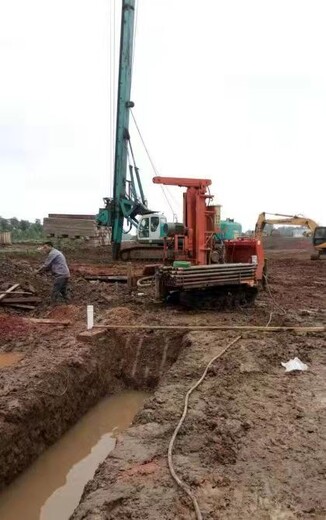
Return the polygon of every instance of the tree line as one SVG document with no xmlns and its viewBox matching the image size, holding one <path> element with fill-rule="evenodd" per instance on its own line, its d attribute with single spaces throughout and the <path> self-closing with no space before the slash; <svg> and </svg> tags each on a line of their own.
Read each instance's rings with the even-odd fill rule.
<svg viewBox="0 0 326 520">
<path fill-rule="evenodd" d="M 11 232 L 12 240 L 16 241 L 33 240 L 39 240 L 44 238 L 43 227 L 40 219 L 37 219 L 33 222 L 24 219 L 20 220 L 15 217 L 7 219 L 0 217 L 0 232 Z"/>
</svg>

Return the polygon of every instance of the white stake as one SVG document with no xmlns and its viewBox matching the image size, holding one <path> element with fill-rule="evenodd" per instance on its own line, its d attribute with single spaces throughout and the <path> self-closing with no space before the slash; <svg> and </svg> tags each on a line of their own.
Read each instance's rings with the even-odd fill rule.
<svg viewBox="0 0 326 520">
<path fill-rule="evenodd" d="M 87 305 L 87 330 L 89 330 L 93 328 L 94 324 L 94 306 L 92 305 Z"/>
</svg>

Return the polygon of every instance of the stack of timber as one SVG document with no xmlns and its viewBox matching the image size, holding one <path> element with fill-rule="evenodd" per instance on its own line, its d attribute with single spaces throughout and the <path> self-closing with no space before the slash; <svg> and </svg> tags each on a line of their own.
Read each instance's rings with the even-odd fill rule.
<svg viewBox="0 0 326 520">
<path fill-rule="evenodd" d="M 10 245 L 12 244 L 11 237 L 11 232 L 1 232 L 0 235 L 0 245 Z"/>
<path fill-rule="evenodd" d="M 95 215 L 65 214 L 49 214 L 47 218 L 44 218 L 43 224 L 45 233 L 48 237 L 78 239 L 84 239 L 91 240 L 96 245 L 106 245 L 110 243 L 110 235 L 108 230 L 104 228 L 98 228 L 96 224 Z"/>
<path fill-rule="evenodd" d="M 35 291 L 32 287 L 26 288 L 20 288 L 20 284 L 12 284 L 8 289 L 4 290 L 0 290 L 0 306 L 20 309 L 27 310 L 34 310 L 36 305 L 42 301 L 35 295 Z"/>
</svg>

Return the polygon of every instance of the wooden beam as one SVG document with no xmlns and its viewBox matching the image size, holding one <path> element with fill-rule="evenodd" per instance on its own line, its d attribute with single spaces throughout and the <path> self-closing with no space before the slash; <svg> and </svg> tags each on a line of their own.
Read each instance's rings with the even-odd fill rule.
<svg viewBox="0 0 326 520">
<path fill-rule="evenodd" d="M 101 338 L 105 337 L 106 333 L 106 329 L 98 329 L 94 330 L 94 327 L 93 329 L 85 331 L 82 332 L 77 335 L 77 339 L 83 342 L 95 342 L 100 338 Z"/>
<path fill-rule="evenodd" d="M 28 321 L 32 323 L 39 324 L 54 325 L 58 325 L 67 326 L 71 324 L 71 321 L 67 320 L 63 320 L 47 319 L 33 318 L 29 318 Z"/>
<path fill-rule="evenodd" d="M 25 295 L 32 296 L 33 293 L 29 291 L 14 291 L 14 296 L 19 295 Z M 0 294 L 0 295 L 4 295 L 9 294 L 5 291 L 1 291 Z"/>
<path fill-rule="evenodd" d="M 111 330 L 115 329 L 136 330 L 176 330 L 195 331 L 199 330 L 208 331 L 226 331 L 230 330 L 241 331 L 251 331 L 274 332 L 288 331 L 301 332 L 326 332 L 326 326 L 313 326 L 309 327 L 291 326 L 250 326 L 240 325 L 236 326 L 232 325 L 223 325 L 219 326 L 213 325 L 207 325 L 203 326 L 199 325 L 130 325 L 111 325 L 104 324 L 102 325 L 95 325 L 94 328 Z"/>
<path fill-rule="evenodd" d="M 49 213 L 48 218 L 52 218 L 61 219 L 59 218 L 73 219 L 90 220 L 95 221 L 96 219 L 96 215 L 82 214 L 50 214 Z"/>
<path fill-rule="evenodd" d="M 4 299 L 7 295 L 14 291 L 14 290 L 20 286 L 20 284 L 15 284 L 12 286 L 6 291 L 2 294 L 0 296 L 0 301 Z"/>
<path fill-rule="evenodd" d="M 99 281 L 111 283 L 119 282 L 120 283 L 125 283 L 129 282 L 127 276 L 123 275 L 84 275 L 84 278 L 88 281 Z"/>
<path fill-rule="evenodd" d="M 36 307 L 32 305 L 18 304 L 11 304 L 10 307 L 21 309 L 30 310 L 34 310 L 35 308 Z"/>
<path fill-rule="evenodd" d="M 21 304 L 34 304 L 41 303 L 41 298 L 33 296 L 25 296 L 27 297 L 21 296 L 15 297 L 14 293 L 12 293 L 11 296 L 6 299 L 7 300 L 2 301 L 2 305 Z"/>
<path fill-rule="evenodd" d="M 133 267 L 131 262 L 128 262 L 127 267 L 127 283 L 129 292 L 132 292 L 133 284 Z"/>
</svg>

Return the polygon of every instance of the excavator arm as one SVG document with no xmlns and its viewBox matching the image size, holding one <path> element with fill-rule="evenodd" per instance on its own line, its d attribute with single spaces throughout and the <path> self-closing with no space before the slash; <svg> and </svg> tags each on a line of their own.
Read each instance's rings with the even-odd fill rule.
<svg viewBox="0 0 326 520">
<path fill-rule="evenodd" d="M 258 217 L 255 228 L 255 234 L 257 238 L 261 238 L 266 224 L 272 224 L 291 225 L 307 227 L 311 232 L 313 234 L 318 225 L 314 220 L 300 216 L 294 215 L 275 214 L 262 212 Z M 271 215 L 277 218 L 267 218 L 266 215 Z"/>
</svg>

